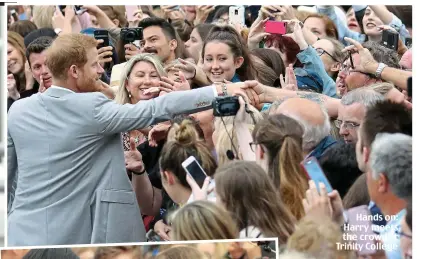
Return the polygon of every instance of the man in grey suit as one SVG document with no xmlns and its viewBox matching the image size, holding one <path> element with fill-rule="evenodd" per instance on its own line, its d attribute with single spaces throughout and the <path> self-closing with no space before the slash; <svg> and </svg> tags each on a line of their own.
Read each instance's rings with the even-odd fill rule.
<svg viewBox="0 0 429 259">
<path fill-rule="evenodd" d="M 146 242 L 144 227 L 134 192 L 126 173 L 123 149 L 120 133 L 149 126 L 159 122 L 171 119 L 173 115 L 183 113 L 194 113 L 209 108 L 214 97 L 225 92 L 241 91 L 243 83 L 206 87 L 194 90 L 171 93 L 148 101 L 142 101 L 134 105 L 120 105 L 108 99 L 102 94 L 96 92 L 100 83 L 99 79 L 103 71 L 98 62 L 95 38 L 78 34 L 68 34 L 58 37 L 47 51 L 47 65 L 52 74 L 53 85 L 44 92 L 15 102 L 8 112 L 8 186 L 16 176 L 17 184 L 8 218 L 8 246 L 53 245 L 103 243 Z"/>
</svg>

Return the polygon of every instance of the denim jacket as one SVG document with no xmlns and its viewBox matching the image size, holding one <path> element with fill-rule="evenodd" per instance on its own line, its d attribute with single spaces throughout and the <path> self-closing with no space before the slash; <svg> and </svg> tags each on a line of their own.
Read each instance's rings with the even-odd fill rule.
<svg viewBox="0 0 429 259">
<path fill-rule="evenodd" d="M 304 50 L 297 54 L 298 59 L 304 66 L 304 70 L 311 71 L 316 74 L 322 79 L 323 85 L 323 91 L 322 93 L 328 96 L 336 98 L 337 97 L 336 92 L 336 85 L 334 80 L 326 73 L 324 65 L 321 59 L 313 47 L 309 46 L 308 48 Z"/>
<path fill-rule="evenodd" d="M 317 12 L 324 15 L 328 16 L 332 20 L 336 26 L 338 31 L 338 36 L 340 41 L 347 46 L 349 44 L 344 40 L 344 36 L 345 37 L 351 38 L 360 42 L 364 42 L 366 38 L 366 35 L 350 30 L 345 23 L 338 19 L 333 6 L 325 7 L 317 6 Z M 393 15 L 393 19 L 388 25 L 395 29 L 399 33 L 401 41 L 405 42 L 405 38 L 410 37 L 410 35 L 404 24 L 402 22 L 397 16 Z"/>
</svg>

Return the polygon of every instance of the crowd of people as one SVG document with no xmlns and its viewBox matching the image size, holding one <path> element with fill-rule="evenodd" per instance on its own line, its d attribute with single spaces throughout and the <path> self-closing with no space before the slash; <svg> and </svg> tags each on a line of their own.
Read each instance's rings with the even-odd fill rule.
<svg viewBox="0 0 429 259">
<path fill-rule="evenodd" d="M 85 6 L 9 6 L 7 46 L 8 130 L 8 246 L 15 246 L 254 238 L 277 238 L 284 258 L 355 258 L 363 256 L 382 258 L 412 258 L 412 22 L 411 6 L 207 6 Z M 194 178 L 181 164 L 191 157 L 196 158 L 207 178 Z M 312 160 L 321 167 L 316 178 L 304 165 Z"/>
<path fill-rule="evenodd" d="M 55 248 L 41 249 L 26 249 L 4 250 L 1 253 L 2 258 L 7 259 L 56 259 L 60 258 L 65 259 L 184 259 L 195 258 L 202 259 L 229 258 L 236 259 L 243 258 L 243 254 L 247 256 L 246 258 L 257 258 L 272 259 L 276 258 L 276 253 L 268 248 L 261 249 L 258 242 L 241 241 L 239 242 L 222 242 L 204 243 L 168 244 L 137 246 L 116 246 L 94 247 Z"/>
</svg>

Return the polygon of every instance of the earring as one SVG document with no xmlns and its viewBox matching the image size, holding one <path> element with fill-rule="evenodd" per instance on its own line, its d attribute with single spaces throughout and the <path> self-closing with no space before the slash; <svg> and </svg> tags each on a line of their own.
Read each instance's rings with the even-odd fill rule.
<svg viewBox="0 0 429 259">
<path fill-rule="evenodd" d="M 131 98 L 131 94 L 132 93 L 128 92 L 128 97 Z"/>
</svg>

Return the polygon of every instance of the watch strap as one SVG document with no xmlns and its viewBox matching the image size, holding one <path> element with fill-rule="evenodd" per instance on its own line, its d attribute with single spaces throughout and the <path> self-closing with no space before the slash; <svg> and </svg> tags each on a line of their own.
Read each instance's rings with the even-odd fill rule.
<svg viewBox="0 0 429 259">
<path fill-rule="evenodd" d="M 381 78 L 382 71 L 383 71 L 385 67 L 388 67 L 383 63 L 379 63 L 378 66 L 377 71 L 376 69 L 375 75 L 377 78 Z"/>
</svg>

